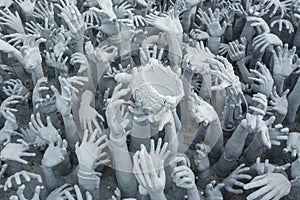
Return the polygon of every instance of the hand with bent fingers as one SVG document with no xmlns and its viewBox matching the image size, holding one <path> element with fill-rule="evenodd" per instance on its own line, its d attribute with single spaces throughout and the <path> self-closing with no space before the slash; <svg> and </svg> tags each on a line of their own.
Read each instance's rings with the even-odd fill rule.
<svg viewBox="0 0 300 200">
<path fill-rule="evenodd" d="M 242 164 L 234 170 L 224 181 L 223 183 L 225 184 L 224 188 L 229 192 L 233 193 L 234 194 L 241 194 L 243 193 L 243 189 L 236 189 L 236 187 L 240 187 L 243 188 L 245 184 L 239 180 L 251 180 L 252 178 L 251 176 L 246 173 L 247 172 L 251 169 L 249 167 L 245 167 L 245 164 Z"/>
<path fill-rule="evenodd" d="M 283 48 L 279 46 L 276 47 L 276 51 L 274 50 L 272 51 L 273 57 L 273 63 L 274 61 L 273 68 L 273 73 L 274 77 L 284 78 L 284 79 L 291 75 L 292 72 L 296 70 L 298 66 L 294 65 L 294 64 L 297 60 L 298 57 L 296 53 L 296 49 L 295 45 L 292 49 L 289 50 L 288 48 L 288 44 L 285 44 Z"/>
<path fill-rule="evenodd" d="M 245 185 L 244 184 L 244 189 L 247 190 L 256 188 L 260 188 L 254 192 L 247 196 L 247 199 L 252 200 L 259 198 L 258 197 L 262 200 L 267 200 L 274 199 L 278 200 L 289 193 L 291 188 L 291 184 L 287 178 L 283 175 L 279 173 L 268 173 L 264 175 L 257 176 L 249 183 Z"/>
<path fill-rule="evenodd" d="M 285 25 L 286 29 L 289 30 L 289 34 L 292 34 L 294 32 L 294 28 L 292 23 L 288 20 L 284 19 L 277 19 L 279 20 L 275 20 L 271 23 L 270 27 L 274 27 L 276 23 L 277 25 L 278 23 L 278 29 L 281 33 L 283 25 Z"/>
<path fill-rule="evenodd" d="M 270 96 L 271 99 L 270 104 L 270 110 L 275 113 L 279 114 L 281 116 L 286 116 L 286 115 L 288 111 L 288 104 L 287 95 L 288 95 L 290 90 L 288 88 L 287 90 L 283 92 L 282 96 L 279 96 L 276 90 L 276 87 L 274 87 L 272 92 Z"/>
<path fill-rule="evenodd" d="M 260 53 L 264 53 L 267 47 L 271 45 L 280 46 L 284 45 L 283 44 L 281 40 L 276 35 L 269 33 L 264 33 L 255 37 L 253 41 L 252 46 L 254 51 L 259 51 Z"/>
<path fill-rule="evenodd" d="M 272 145 L 276 145 L 277 146 L 281 145 L 282 142 L 288 140 L 289 128 L 282 128 L 284 127 L 280 124 L 277 124 L 273 127 L 275 128 L 269 128 L 269 134 L 271 142 Z"/>
<path fill-rule="evenodd" d="M 216 181 L 214 179 L 212 182 L 207 185 L 206 190 L 206 194 L 207 200 L 223 200 L 223 196 L 220 190 L 224 187 L 224 184 L 222 183 L 220 183 L 216 185 Z"/>
<path fill-rule="evenodd" d="M 174 168 L 171 174 L 173 181 L 176 185 L 177 186 L 185 189 L 188 190 L 194 189 L 196 187 L 195 180 L 195 176 L 193 172 L 188 166 L 182 165 Z"/>
<path fill-rule="evenodd" d="M 38 174 L 32 173 L 24 170 L 17 172 L 6 179 L 4 186 L 4 191 L 6 191 L 13 186 L 13 182 L 12 182 L 14 179 L 17 185 L 21 185 L 22 183 L 21 177 L 23 177 L 24 178 L 26 182 L 30 182 L 33 179 L 38 179 L 36 180 L 40 183 L 42 183 L 42 177 Z"/>
<path fill-rule="evenodd" d="M 260 157 L 257 157 L 256 162 L 257 163 L 250 167 L 253 168 L 254 168 L 258 174 L 259 175 L 263 175 L 267 173 L 282 173 L 291 166 L 290 163 L 284 164 L 286 165 L 279 166 L 275 166 L 272 164 L 270 164 L 268 159 L 266 159 L 264 163 L 261 163 L 261 161 Z"/>
<path fill-rule="evenodd" d="M 29 95 L 29 91 L 28 90 L 19 79 L 10 79 L 4 82 L 5 86 L 3 86 L 3 90 L 6 95 L 9 96 L 27 96 Z"/>
<path fill-rule="evenodd" d="M 17 194 L 20 200 L 27 200 L 27 199 L 24 195 L 25 186 L 24 184 L 20 186 L 19 185 L 17 192 Z M 34 194 L 33 195 L 31 199 L 32 200 L 40 200 L 40 195 L 41 189 L 44 187 L 42 186 L 37 185 L 35 188 Z"/>
<path fill-rule="evenodd" d="M 266 95 L 268 98 L 271 94 L 273 89 L 274 81 L 272 76 L 270 72 L 267 67 L 263 64 L 259 62 L 257 62 L 257 67 L 258 65 L 259 70 L 256 70 L 250 69 L 250 71 L 253 75 L 255 77 L 249 77 L 250 80 L 254 81 L 254 82 L 251 87 L 256 93 L 260 93 Z"/>
<path fill-rule="evenodd" d="M 259 6 L 265 10 L 269 10 L 272 6 L 273 8 L 273 10 L 271 14 L 270 15 L 271 18 L 276 15 L 277 12 L 280 11 L 280 17 L 283 18 L 287 11 L 291 10 L 290 9 L 289 7 L 291 6 L 292 2 L 291 0 L 279 1 L 281 0 L 263 0 L 259 2 L 258 6 Z"/>
<path fill-rule="evenodd" d="M 83 196 L 80 189 L 78 185 L 74 185 L 74 187 L 70 187 L 66 188 L 62 191 L 60 192 L 62 193 L 60 197 L 64 199 L 71 200 L 75 200 L 74 195 L 74 194 L 71 194 L 71 191 L 74 191 L 75 193 L 75 196 L 77 200 L 84 200 Z M 92 200 L 92 194 L 91 196 L 90 192 L 86 191 L 86 198 L 84 199 L 88 200 Z M 51 200 L 50 198 L 49 200 Z"/>
</svg>

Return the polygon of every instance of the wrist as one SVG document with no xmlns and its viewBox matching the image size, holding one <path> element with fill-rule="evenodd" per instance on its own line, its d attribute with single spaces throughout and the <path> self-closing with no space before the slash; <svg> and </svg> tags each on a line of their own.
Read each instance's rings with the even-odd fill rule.
<svg viewBox="0 0 300 200">
<path fill-rule="evenodd" d="M 163 191 L 159 192 L 156 192 L 150 193 L 149 192 L 151 199 L 162 200 L 162 199 L 166 199 L 166 198 Z"/>
<path fill-rule="evenodd" d="M 188 197 L 189 196 L 192 194 L 196 194 L 199 193 L 199 192 L 196 185 L 195 184 L 192 188 L 187 190 Z"/>
</svg>

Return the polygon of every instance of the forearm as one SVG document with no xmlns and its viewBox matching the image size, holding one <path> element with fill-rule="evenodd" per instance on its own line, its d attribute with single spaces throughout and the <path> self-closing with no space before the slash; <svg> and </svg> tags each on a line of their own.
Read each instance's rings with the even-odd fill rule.
<svg viewBox="0 0 300 200">
<path fill-rule="evenodd" d="M 188 9 L 186 12 L 184 12 L 182 19 L 182 21 L 185 23 L 182 23 L 183 28 L 184 32 L 189 32 L 190 27 L 192 23 L 192 18 L 195 14 L 197 10 L 197 6 L 192 7 L 189 11 Z"/>
<path fill-rule="evenodd" d="M 94 94 L 93 92 L 89 90 L 85 90 L 82 95 L 81 100 L 80 106 L 85 105 L 91 105 L 92 101 L 93 103 L 94 98 Z"/>
<path fill-rule="evenodd" d="M 300 78 L 298 78 L 296 85 L 295 85 L 293 90 L 288 97 L 288 112 L 286 118 L 289 123 L 293 123 L 295 120 L 298 108 L 299 108 L 300 102 Z"/>
<path fill-rule="evenodd" d="M 168 145 L 170 152 L 170 157 L 171 157 L 175 158 L 177 155 L 179 147 L 179 144 L 176 130 L 174 122 L 174 120 L 173 118 L 171 123 L 170 121 L 166 126 L 165 124 L 165 131 L 164 142 L 168 142 L 169 145 Z"/>
<path fill-rule="evenodd" d="M 132 130 L 131 132 L 131 136 L 130 147 L 129 145 L 130 152 L 135 152 L 139 150 L 140 150 L 140 144 L 144 144 L 147 149 L 149 149 L 150 145 L 150 141 L 151 135 L 150 126 L 149 122 L 145 122 L 144 124 L 140 123 L 138 123 L 133 120 Z"/>
<path fill-rule="evenodd" d="M 252 141 L 249 145 L 245 150 L 242 157 L 240 162 L 243 163 L 245 163 L 247 165 L 253 165 L 251 164 L 255 163 L 257 157 L 261 156 L 264 150 L 264 146 L 259 142 L 256 136 L 255 136 Z"/>
<path fill-rule="evenodd" d="M 45 183 L 48 191 L 52 191 L 53 190 L 59 186 L 59 181 L 57 177 L 55 176 L 53 171 L 52 168 L 49 168 L 42 165 L 42 168 L 44 176 Z"/>
<path fill-rule="evenodd" d="M 177 34 L 167 34 L 168 41 L 169 47 L 169 55 L 170 65 L 172 69 L 176 69 L 173 71 L 175 71 L 181 67 L 182 53 L 182 40 L 183 34 L 181 33 Z"/>
<path fill-rule="evenodd" d="M 44 77 L 44 74 L 41 66 L 39 66 L 38 65 L 37 70 L 32 71 L 31 74 L 34 85 L 36 84 L 39 79 Z"/>
<path fill-rule="evenodd" d="M 133 61 L 131 57 L 131 40 L 129 39 L 122 39 L 122 41 L 119 50 L 120 48 L 120 52 L 119 53 L 121 57 L 121 63 L 123 67 L 127 67 L 130 63 L 131 66 L 133 66 Z"/>
<path fill-rule="evenodd" d="M 208 40 L 208 47 L 213 54 L 217 55 L 219 51 L 220 43 L 221 40 L 220 37 L 210 37 Z"/>
<path fill-rule="evenodd" d="M 79 164 L 79 166 L 77 172 L 78 180 L 80 188 L 81 188 L 84 190 L 85 190 L 89 191 L 93 193 L 94 191 L 99 189 L 100 185 L 100 178 L 93 169 L 87 168 Z"/>
<path fill-rule="evenodd" d="M 208 168 L 204 170 L 203 169 L 200 173 L 199 171 L 198 177 L 198 181 L 197 179 L 198 188 L 199 187 L 202 189 L 206 189 L 207 183 L 208 185 L 211 181 L 211 176 L 210 169 Z"/>
<path fill-rule="evenodd" d="M 277 93 L 280 95 L 282 95 L 283 91 L 285 78 L 281 76 L 277 75 L 274 75 L 273 77 L 274 81 L 274 85 L 276 86 Z"/>
<path fill-rule="evenodd" d="M 79 138 L 77 128 L 74 120 L 72 114 L 71 114 L 67 116 L 63 116 L 62 115 L 64 124 L 66 135 L 67 140 L 72 152 L 76 151 L 75 150 L 75 145 L 79 140 Z"/>
<path fill-rule="evenodd" d="M 218 162 L 214 165 L 214 171 L 218 176 L 225 177 L 229 175 L 231 170 L 235 166 L 236 162 L 242 153 L 247 135 L 247 134 L 244 133 L 248 131 L 240 125 L 237 128 L 231 137 L 226 144 L 222 155 Z"/>
<path fill-rule="evenodd" d="M 123 197 L 131 198 L 136 196 L 137 190 L 137 182 L 135 177 L 133 173 L 132 172 L 133 167 L 130 155 L 127 147 L 126 140 L 122 139 L 116 139 L 112 137 L 110 137 L 111 151 L 112 149 L 113 159 L 113 163 L 116 170 L 117 171 L 115 171 L 119 189 L 121 190 L 122 196 Z M 128 187 L 128 183 L 130 183 L 130 187 Z"/>
<path fill-rule="evenodd" d="M 251 75 L 247 68 L 246 68 L 245 64 L 244 59 L 241 60 L 237 61 L 236 63 L 238 67 L 242 77 L 244 83 L 248 84 L 252 84 L 251 80 L 248 78 L 252 76 Z"/>
</svg>

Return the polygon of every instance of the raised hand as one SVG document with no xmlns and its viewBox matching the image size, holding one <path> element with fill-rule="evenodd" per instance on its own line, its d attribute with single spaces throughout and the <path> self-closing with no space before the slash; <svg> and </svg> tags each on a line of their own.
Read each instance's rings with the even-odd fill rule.
<svg viewBox="0 0 300 200">
<path fill-rule="evenodd" d="M 19 79 L 10 79 L 4 82 L 5 86 L 3 86 L 3 90 L 6 95 L 9 96 L 27 96 L 29 95 L 29 91 L 28 90 Z"/>
<path fill-rule="evenodd" d="M 5 161 L 9 160 L 19 162 L 23 164 L 27 164 L 29 162 L 21 158 L 23 156 L 29 157 L 33 157 L 36 156 L 36 153 L 29 153 L 24 151 L 27 151 L 29 149 L 29 145 L 24 141 L 22 139 L 21 143 L 9 143 L 1 150 L 0 157 L 1 160 Z"/>
<path fill-rule="evenodd" d="M 65 195 L 66 191 L 70 191 L 73 190 L 73 189 L 70 184 L 65 184 L 57 188 L 50 193 L 46 199 L 47 200 L 62 199 L 66 196 Z"/>
<path fill-rule="evenodd" d="M 260 34 L 266 33 L 270 33 L 270 29 L 268 24 L 265 22 L 263 18 L 259 17 L 249 16 L 251 17 L 247 17 L 247 21 L 249 22 L 252 27 L 256 28 L 257 32 Z"/>
<path fill-rule="evenodd" d="M 283 45 L 281 40 L 275 35 L 270 33 L 264 33 L 255 37 L 252 44 L 253 50 L 258 51 L 261 53 L 265 52 L 266 48 L 271 45 L 280 46 L 282 46 Z"/>
<path fill-rule="evenodd" d="M 216 181 L 214 179 L 212 182 L 207 185 L 206 190 L 207 200 L 222 200 L 223 198 L 223 196 L 220 190 L 224 187 L 224 184 L 222 183 L 220 183 L 216 185 Z"/>
<path fill-rule="evenodd" d="M 197 145 L 196 143 L 196 155 L 194 157 L 194 161 L 197 168 L 200 173 L 210 168 L 210 163 L 208 157 L 208 153 L 209 153 L 211 149 L 208 145 L 204 144 L 202 144 L 198 143 Z"/>
<path fill-rule="evenodd" d="M 235 75 L 232 64 L 225 58 L 221 56 L 216 56 L 215 58 L 210 61 L 211 66 L 215 69 L 219 71 L 217 75 L 221 79 L 221 83 L 220 85 L 212 86 L 211 90 L 217 90 L 224 89 L 230 86 L 231 87 L 235 90 L 236 94 L 236 95 L 241 94 L 242 94 L 241 85 L 238 76 Z"/>
<path fill-rule="evenodd" d="M 228 53 L 231 60 L 234 61 L 240 61 L 244 59 L 245 58 L 246 48 L 247 43 L 246 38 L 241 38 L 241 43 L 237 40 L 234 41 L 229 43 Z"/>
<path fill-rule="evenodd" d="M 273 10 L 270 16 L 271 18 L 279 11 L 281 12 L 280 16 L 282 19 L 288 10 L 289 12 L 290 8 L 289 8 L 292 4 L 292 0 L 287 0 L 283 1 L 277 0 L 264 0 L 260 1 L 258 6 L 259 6 L 265 10 L 269 10 L 272 6 L 273 8 Z"/>
<path fill-rule="evenodd" d="M 43 190 L 43 187 L 38 185 L 35 188 L 34 193 L 31 199 L 32 200 L 40 200 L 40 193 L 42 188 Z M 24 184 L 20 186 L 19 185 L 17 192 L 17 194 L 20 199 L 21 200 L 27 200 L 24 195 L 25 186 Z"/>
<path fill-rule="evenodd" d="M 70 62 L 72 65 L 79 64 L 80 66 L 79 71 L 78 69 L 78 74 L 81 74 L 82 72 L 89 71 L 90 73 L 91 68 L 87 58 L 83 53 L 77 52 L 73 54 L 72 54 Z"/>
<path fill-rule="evenodd" d="M 208 14 L 200 9 L 199 11 L 199 15 L 196 16 L 206 25 L 207 30 L 211 37 L 215 37 L 214 38 L 222 36 L 227 26 L 226 21 L 223 22 L 222 27 L 220 24 L 220 10 L 218 9 L 216 9 L 213 13 L 210 7 L 208 10 Z"/>
<path fill-rule="evenodd" d="M 6 179 L 4 186 L 4 191 L 6 191 L 10 188 L 12 188 L 13 182 L 14 179 L 17 185 L 21 185 L 22 184 L 22 180 L 21 177 L 23 177 L 24 178 L 26 182 L 30 182 L 33 179 L 38 179 L 36 180 L 40 183 L 42 183 L 42 177 L 38 174 L 33 173 L 23 170 L 19 172 L 17 172 Z"/>
<path fill-rule="evenodd" d="M 200 97 L 195 93 L 192 93 L 189 97 L 189 99 L 188 99 L 191 106 L 193 106 L 193 108 L 191 112 L 192 117 L 198 122 L 196 123 L 203 124 L 204 126 L 208 126 L 213 121 L 218 119 L 218 116 L 216 112 L 212 106 L 208 103 L 206 102 Z"/>
<path fill-rule="evenodd" d="M 97 135 L 101 135 L 101 130 L 95 128 L 94 132 L 88 132 L 88 130 L 85 130 L 81 144 L 79 146 L 79 142 L 76 143 L 76 154 L 78 159 L 79 165 L 79 167 L 87 169 L 92 170 L 98 165 L 102 164 L 106 164 L 110 161 L 106 158 L 107 154 L 104 150 L 108 145 L 107 139 L 107 135 L 103 135 L 97 139 Z"/>
<path fill-rule="evenodd" d="M 278 28 L 281 33 L 283 26 L 284 24 L 285 26 L 285 27 L 288 31 L 289 29 L 289 34 L 293 33 L 294 32 L 294 28 L 292 23 L 288 20 L 284 19 L 279 19 L 274 21 L 273 21 L 270 26 L 273 27 L 277 24 L 278 24 Z"/>
<path fill-rule="evenodd" d="M 274 199 L 279 199 L 286 195 L 290 192 L 291 186 L 291 184 L 287 178 L 283 175 L 279 173 L 266 173 L 268 174 L 258 176 L 254 178 L 251 182 L 245 185 L 244 184 L 244 189 L 247 190 L 255 188 L 259 188 L 254 192 L 247 196 L 247 199 L 252 200 L 259 198 L 258 197 L 265 200 Z"/>
<path fill-rule="evenodd" d="M 72 103 L 72 94 L 70 89 L 66 86 L 64 86 L 61 82 L 61 93 L 53 86 L 51 86 L 51 90 L 53 91 L 56 98 L 56 107 L 58 112 L 60 112 L 63 117 L 66 117 L 71 115 Z"/>
<path fill-rule="evenodd" d="M 97 122 L 97 118 L 98 118 L 103 121 L 104 121 L 104 118 L 91 106 L 87 103 L 83 102 L 85 103 L 81 103 L 79 110 L 79 118 L 81 127 L 85 130 L 85 129 L 89 129 L 90 132 L 92 132 L 93 128 L 92 124 L 93 125 L 98 129 L 100 130 L 100 126 L 98 120 Z M 84 101 L 83 99 L 82 101 Z"/>
<path fill-rule="evenodd" d="M 195 180 L 195 176 L 193 172 L 189 167 L 185 165 L 183 165 L 175 167 L 171 173 L 171 178 L 172 176 L 173 181 L 178 187 L 183 188 L 189 190 L 193 189 L 196 187 Z"/>
<path fill-rule="evenodd" d="M 52 168 L 56 166 L 65 160 L 65 156 L 67 155 L 67 148 L 68 144 L 66 140 L 62 140 L 60 136 L 58 136 L 57 144 L 55 145 L 52 141 L 45 152 L 43 156 L 42 163 L 43 167 L 50 168 Z"/>
<path fill-rule="evenodd" d="M 36 0 L 16 0 L 16 2 L 22 10 L 26 16 L 33 16 L 34 11 L 36 2 Z"/>
<path fill-rule="evenodd" d="M 12 108 L 10 107 L 19 103 L 22 97 L 21 96 L 17 96 L 13 95 L 14 96 L 11 96 L 5 99 L 2 103 L 0 107 L 0 111 L 3 116 L 5 117 L 6 115 L 6 111 L 15 112 L 19 111 L 18 110 L 14 108 Z"/>
<path fill-rule="evenodd" d="M 258 175 L 262 175 L 268 173 L 282 173 L 287 169 L 290 167 L 290 163 L 288 163 L 282 166 L 275 166 L 271 164 L 270 164 L 268 159 L 265 160 L 264 163 L 261 163 L 261 161 L 260 157 L 257 157 L 256 162 L 257 163 L 253 165 L 252 168 L 254 168 L 258 174 Z"/>
<path fill-rule="evenodd" d="M 208 61 L 213 58 L 214 58 L 214 56 L 208 48 L 204 46 L 204 44 L 201 40 L 200 43 L 196 43 L 196 46 L 194 47 L 189 47 L 189 46 L 186 48 L 187 54 L 185 58 L 185 60 L 186 58 L 193 67 L 194 65 L 196 69 L 194 70 L 197 71 L 199 73 L 204 74 L 208 73 L 210 70 L 209 63 Z"/>
<path fill-rule="evenodd" d="M 286 115 L 288 111 L 288 103 L 287 96 L 289 93 L 289 89 L 288 89 L 284 92 L 283 92 L 282 96 L 279 96 L 277 92 L 276 93 L 276 88 L 274 87 L 272 92 L 270 96 L 271 99 L 270 104 L 271 107 L 270 108 L 271 111 L 276 113 L 282 116 L 286 116 Z"/>
<path fill-rule="evenodd" d="M 1 10 L 0 11 L 0 15 L 1 13 L 2 17 L 0 17 L 0 24 L 7 26 L 13 30 L 14 30 L 18 33 L 25 34 L 25 31 L 22 22 L 21 18 L 18 12 L 14 12 L 16 13 L 14 15 L 8 8 L 5 12 Z"/>
<path fill-rule="evenodd" d="M 281 145 L 282 141 L 284 141 L 288 140 L 288 136 L 289 130 L 288 128 L 282 128 L 284 127 L 280 124 L 278 124 L 273 127 L 275 128 L 269 128 L 269 134 L 272 145 L 277 145 L 277 146 Z"/>
<path fill-rule="evenodd" d="M 129 125 L 128 112 L 125 111 L 124 102 L 125 104 L 124 96 L 128 95 L 130 91 L 130 88 L 124 89 L 120 89 L 122 88 L 122 84 L 120 84 L 116 86 L 110 99 L 107 100 L 108 104 L 106 108 L 106 115 L 108 126 L 110 130 L 111 137 L 116 138 L 114 139 L 119 139 L 123 138 L 127 136 L 126 131 L 126 127 Z"/>
<path fill-rule="evenodd" d="M 117 19 L 117 17 L 115 13 L 114 12 L 113 8 L 113 4 L 111 0 L 104 1 L 100 0 L 97 0 L 98 4 L 102 10 L 104 12 L 109 16 L 111 20 L 116 19 Z"/>
<path fill-rule="evenodd" d="M 242 164 L 234 170 L 224 181 L 223 183 L 225 184 L 224 188 L 229 192 L 233 193 L 234 194 L 241 194 L 243 193 L 243 189 L 236 189 L 236 187 L 240 187 L 243 188 L 245 184 L 244 183 L 240 181 L 240 179 L 245 180 L 251 180 L 252 178 L 251 176 L 246 173 L 247 172 L 251 169 L 249 167 L 245 167 L 245 164 Z"/>
<path fill-rule="evenodd" d="M 284 152 L 291 152 L 292 157 L 295 157 L 300 154 L 300 144 L 299 146 L 300 138 L 300 133 L 296 132 L 292 132 L 288 134 L 288 138 L 286 146 L 286 148 L 284 148 Z"/>
<path fill-rule="evenodd" d="M 266 95 L 268 98 L 271 94 L 273 89 L 274 81 L 272 76 L 270 72 L 265 65 L 260 62 L 257 62 L 257 64 L 258 70 L 256 70 L 250 69 L 250 71 L 253 75 L 255 77 L 249 77 L 249 79 L 255 82 L 251 86 L 252 90 L 256 92 L 256 93 L 260 93 Z"/>
<path fill-rule="evenodd" d="M 288 46 L 288 44 L 285 44 L 283 48 L 279 46 L 276 47 L 276 51 L 274 50 L 272 51 L 273 55 L 273 63 L 274 61 L 273 68 L 273 73 L 274 77 L 282 78 L 284 79 L 291 75 L 292 72 L 296 70 L 299 66 L 293 64 L 297 61 L 296 47 L 295 46 L 291 49 L 289 51 Z"/>
<path fill-rule="evenodd" d="M 157 172 L 152 160 L 151 156 L 147 153 L 145 149 L 144 148 L 140 150 L 142 151 L 137 151 L 133 157 L 133 171 L 140 186 L 141 186 L 150 194 L 151 198 L 157 197 L 164 196 L 163 191 L 165 187 L 165 183 L 166 179 L 164 168 L 164 161 L 161 161 L 159 167 L 159 171 Z"/>
<path fill-rule="evenodd" d="M 117 57 L 118 53 L 118 48 L 117 48 L 114 46 L 102 45 L 104 46 L 94 48 L 94 47 L 91 42 L 87 42 L 85 46 L 85 48 L 86 54 L 88 59 L 94 63 L 102 63 L 104 64 L 112 62 Z"/>
<path fill-rule="evenodd" d="M 32 100 L 34 109 L 37 109 L 45 113 L 50 112 L 54 112 L 56 108 L 55 105 L 55 97 L 54 95 L 50 97 L 49 93 L 48 93 L 50 89 L 48 86 L 48 79 L 46 78 L 40 78 L 37 82 L 34 88 L 32 96 Z M 43 92 L 46 92 L 47 94 L 46 96 L 42 95 Z"/>
<path fill-rule="evenodd" d="M 149 63 L 151 59 L 155 59 L 159 61 L 160 63 L 164 52 L 164 51 L 162 48 L 159 52 L 158 49 L 157 45 L 155 45 L 153 46 L 153 50 L 152 55 L 150 52 L 149 45 L 143 45 L 143 47 L 139 49 L 141 65 L 143 65 L 143 66 Z"/>
<path fill-rule="evenodd" d="M 63 53 L 61 53 L 57 58 L 54 53 L 52 53 L 46 52 L 46 60 L 45 60 L 48 67 L 56 69 L 59 73 L 63 75 L 67 75 L 68 73 L 68 68 L 66 64 L 68 57 L 63 58 Z"/>
<path fill-rule="evenodd" d="M 32 113 L 31 118 L 31 122 L 29 122 L 29 127 L 31 131 L 32 131 L 41 138 L 45 140 L 48 144 L 52 143 L 56 143 L 59 135 L 57 130 L 53 125 L 49 116 L 47 116 L 47 125 L 45 126 L 41 119 L 40 113 L 36 113 L 36 118 Z"/>
<path fill-rule="evenodd" d="M 47 18 L 49 20 L 50 24 L 55 24 L 54 15 L 54 4 L 51 2 L 46 1 L 48 0 L 44 0 L 43 3 L 40 1 L 36 2 L 37 6 L 35 6 L 33 16 L 36 18 L 41 19 L 45 19 Z"/>
<path fill-rule="evenodd" d="M 81 192 L 81 191 L 78 185 L 74 185 L 74 187 L 65 188 L 62 192 L 63 194 L 63 199 L 67 198 L 65 199 L 70 200 L 74 200 L 74 194 L 71 194 L 71 191 L 74 191 L 75 192 L 75 196 L 77 200 L 84 200 L 83 195 Z M 86 198 L 84 199 L 88 200 L 92 200 L 92 194 L 91 196 L 90 192 L 86 191 L 85 194 L 86 194 Z"/>
<path fill-rule="evenodd" d="M 177 15 L 174 11 L 171 11 L 170 14 L 162 14 L 159 16 L 152 14 L 147 15 L 146 17 L 146 21 L 148 24 L 153 26 L 167 33 L 168 34 L 182 34 L 183 32 L 182 26 Z"/>
<path fill-rule="evenodd" d="M 66 23 L 70 31 L 69 33 L 71 33 L 69 35 L 77 45 L 82 45 L 81 42 L 82 42 L 84 37 L 83 37 L 87 27 L 77 7 L 69 0 L 62 0 L 60 1 L 61 5 L 57 4 L 55 4 L 60 10 L 61 11 L 60 15 Z M 82 50 L 83 46 L 79 46 L 77 50 Z"/>
<path fill-rule="evenodd" d="M 162 140 L 163 139 L 159 138 L 156 145 L 156 149 L 155 146 L 154 141 L 155 140 L 151 139 L 150 144 L 150 151 L 149 153 L 151 157 L 155 168 L 158 173 L 159 169 L 161 161 L 167 160 L 167 159 L 170 154 L 170 150 L 168 150 L 168 144 L 169 143 L 165 142 L 162 147 Z M 142 143 L 142 148 L 146 149 L 144 145 Z"/>
</svg>

